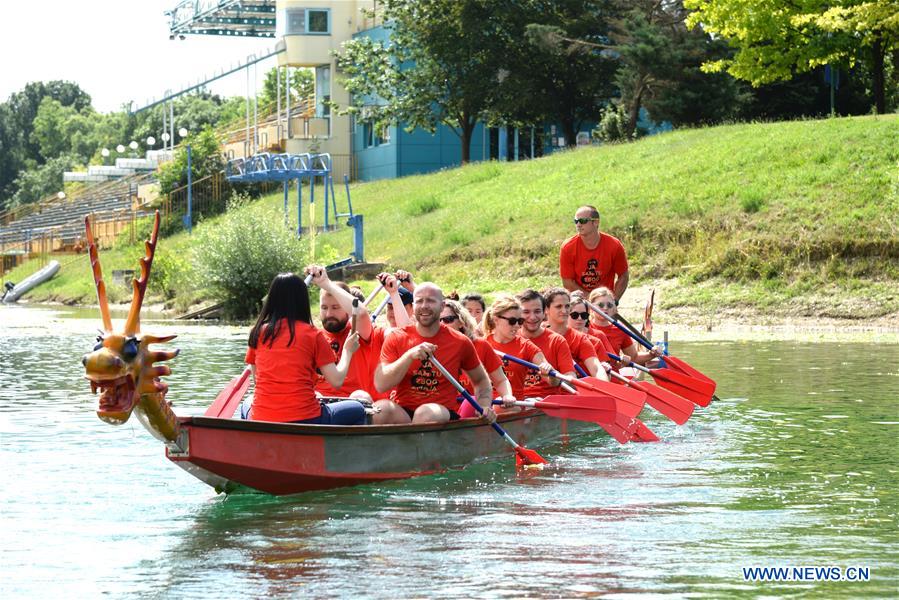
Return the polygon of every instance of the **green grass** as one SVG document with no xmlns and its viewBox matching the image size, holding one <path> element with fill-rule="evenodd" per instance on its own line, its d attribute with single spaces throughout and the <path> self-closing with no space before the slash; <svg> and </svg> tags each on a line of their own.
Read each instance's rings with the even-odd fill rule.
<svg viewBox="0 0 899 600">
<path fill-rule="evenodd" d="M 628 144 L 579 149 L 520 163 L 478 163 L 429 175 L 352 185 L 353 210 L 365 216 L 366 259 L 413 271 L 419 280 L 432 279 L 463 292 L 513 290 L 557 282 L 558 247 L 573 232 L 571 216 L 580 204 L 596 204 L 602 215 L 601 229 L 620 238 L 629 252 L 633 285 L 675 280 L 662 299 L 662 305 L 738 306 L 803 314 L 823 314 L 847 298 L 861 315 L 881 315 L 899 312 L 899 143 L 899 117 L 885 116 L 723 126 L 666 133 Z M 84 285 L 72 279 L 59 288 L 55 280 L 35 294 L 36 299 L 52 290 L 84 296 Z M 327 243 L 347 255 L 352 243 L 349 229 L 327 235 Z M 160 246 L 185 252 L 189 241 L 183 233 L 164 240 Z M 270 211 L 281 211 L 282 195 L 276 193 L 259 201 Z M 125 257 L 110 253 L 103 256 L 105 269 L 119 268 Z M 316 223 L 322 224 L 322 203 L 318 201 Z M 338 202 L 345 202 L 342 189 L 338 189 Z"/>
</svg>

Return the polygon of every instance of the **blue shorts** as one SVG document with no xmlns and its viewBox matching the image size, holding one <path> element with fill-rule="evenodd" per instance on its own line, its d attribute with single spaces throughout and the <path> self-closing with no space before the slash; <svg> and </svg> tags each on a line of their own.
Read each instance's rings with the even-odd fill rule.
<svg viewBox="0 0 899 600">
<path fill-rule="evenodd" d="M 310 424 L 337 425 L 365 425 L 367 421 L 365 410 L 362 403 L 352 400 L 346 400 L 321 405 L 321 413 L 319 417 L 297 421 L 293 423 Z"/>
</svg>

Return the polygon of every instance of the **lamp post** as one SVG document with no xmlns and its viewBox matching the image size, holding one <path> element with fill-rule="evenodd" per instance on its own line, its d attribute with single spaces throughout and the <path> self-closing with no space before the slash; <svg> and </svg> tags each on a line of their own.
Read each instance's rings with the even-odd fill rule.
<svg viewBox="0 0 899 600">
<path fill-rule="evenodd" d="M 192 156 L 190 142 L 188 141 L 186 146 L 187 160 L 187 211 L 184 220 L 189 236 L 192 231 Z M 178 133 L 182 139 L 187 137 L 189 132 L 185 127 L 180 128 Z"/>
<path fill-rule="evenodd" d="M 104 160 L 103 159 L 103 163 L 105 166 L 108 158 L 109 158 L 110 154 L 110 153 L 109 149 L 105 147 L 101 149 L 101 155 Z"/>
</svg>

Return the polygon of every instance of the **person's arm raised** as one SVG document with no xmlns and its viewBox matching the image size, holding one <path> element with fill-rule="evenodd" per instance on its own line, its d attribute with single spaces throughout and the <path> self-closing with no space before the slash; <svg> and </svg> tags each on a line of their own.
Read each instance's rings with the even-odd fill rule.
<svg viewBox="0 0 899 600">
<path fill-rule="evenodd" d="M 397 277 L 388 273 L 380 273 L 377 278 L 387 292 L 392 304 L 395 323 L 397 328 L 402 328 L 412 324 L 412 321 L 406 311 L 399 292 L 400 283 Z"/>
<path fill-rule="evenodd" d="M 303 272 L 312 275 L 312 282 L 322 290 L 331 295 L 337 300 L 343 310 L 350 314 L 352 313 L 354 296 L 345 290 L 334 284 L 328 276 L 325 268 L 319 265 L 309 265 Z M 362 340 L 369 340 L 372 332 L 372 324 L 370 316 L 368 312 L 364 310 L 359 312 L 356 324 L 356 330 Z"/>
<path fill-rule="evenodd" d="M 407 271 L 401 269 L 396 271 L 395 276 L 400 284 L 404 287 L 410 292 L 414 292 L 415 288 L 415 285 L 412 274 Z"/>
</svg>

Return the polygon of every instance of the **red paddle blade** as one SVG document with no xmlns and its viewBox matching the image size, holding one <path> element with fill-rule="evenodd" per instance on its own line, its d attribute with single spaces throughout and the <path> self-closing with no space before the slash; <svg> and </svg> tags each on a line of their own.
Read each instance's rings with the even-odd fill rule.
<svg viewBox="0 0 899 600">
<path fill-rule="evenodd" d="M 575 380 L 576 384 L 597 393 L 610 396 L 625 403 L 631 404 L 642 408 L 646 401 L 646 394 L 643 392 L 618 385 L 592 377 L 586 377 L 584 378 Z M 636 416 L 636 412 L 635 414 L 630 416 Z"/>
<path fill-rule="evenodd" d="M 571 396 L 547 396 L 544 401 L 535 402 L 535 406 L 547 414 L 554 417 L 601 424 L 614 422 L 617 414 L 614 397 L 599 397 L 577 396 L 573 403 Z"/>
<path fill-rule="evenodd" d="M 695 406 L 693 403 L 667 390 L 646 382 L 639 383 L 633 381 L 628 384 L 646 393 L 646 402 L 656 410 L 670 419 L 677 424 L 681 425 L 685 423 L 693 413 Z"/>
<path fill-rule="evenodd" d="M 548 461 L 542 457 L 535 451 L 530 450 L 520 445 L 515 447 L 516 457 L 516 468 L 525 468 L 532 465 L 548 464 Z"/>
<path fill-rule="evenodd" d="M 697 390 L 696 386 L 688 384 L 694 382 L 705 389 L 709 387 L 707 383 L 687 376 L 669 369 L 659 369 L 650 371 L 657 385 L 670 391 L 700 406 L 708 406 L 712 399 L 711 394 Z"/>
<path fill-rule="evenodd" d="M 238 376 L 231 380 L 219 394 L 214 401 L 205 412 L 204 416 L 220 418 L 220 417 L 229 418 L 233 415 L 237 406 L 247 391 L 251 382 L 249 377 L 250 372 L 247 368 Z"/>
<path fill-rule="evenodd" d="M 632 441 L 639 442 L 658 442 L 659 440 L 658 436 L 641 421 L 635 418 L 636 426 L 634 433 L 635 437 Z"/>
<path fill-rule="evenodd" d="M 716 384 L 715 381 L 708 377 L 679 358 L 671 356 L 664 356 L 663 359 L 668 366 L 687 375 L 707 382 L 712 385 L 712 393 L 714 393 Z"/>
</svg>

